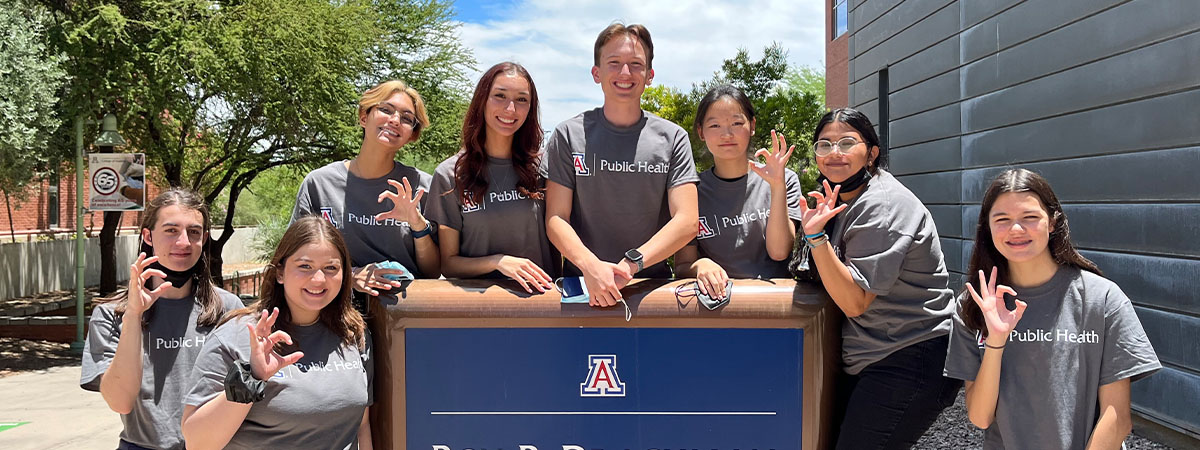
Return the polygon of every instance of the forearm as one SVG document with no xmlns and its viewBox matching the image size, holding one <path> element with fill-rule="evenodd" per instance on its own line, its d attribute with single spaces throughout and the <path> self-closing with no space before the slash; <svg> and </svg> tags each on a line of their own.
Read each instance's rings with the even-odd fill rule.
<svg viewBox="0 0 1200 450">
<path fill-rule="evenodd" d="M 113 360 L 101 379 L 100 392 L 107 405 L 115 412 L 122 414 L 130 413 L 140 393 L 143 359 L 141 315 L 128 313 L 122 318 L 121 335 Z"/>
<path fill-rule="evenodd" d="M 689 215 L 687 211 L 682 211 L 673 215 L 666 225 L 657 232 L 647 241 L 637 248 L 643 256 L 643 266 L 648 267 L 662 261 L 681 249 L 695 237 L 698 226 L 698 217 L 693 209 Z"/>
<path fill-rule="evenodd" d="M 552 215 L 547 218 L 547 235 L 552 244 L 561 252 L 563 257 L 581 269 L 586 266 L 598 262 L 598 257 L 585 246 L 575 231 L 564 217 Z"/>
<path fill-rule="evenodd" d="M 770 208 L 770 212 L 765 233 L 767 254 L 773 261 L 784 261 L 789 257 L 796 237 L 796 226 L 787 215 L 786 191 L 783 186 L 778 187 L 772 187 Z"/>
<path fill-rule="evenodd" d="M 467 257 L 455 255 L 445 255 L 442 267 L 442 273 L 448 278 L 470 278 L 485 275 L 497 270 L 500 261 L 505 255 L 498 254 L 479 257 Z"/>
<path fill-rule="evenodd" d="M 438 278 L 441 274 L 441 260 L 438 247 L 431 234 L 419 238 L 415 238 L 414 242 L 416 258 L 416 263 L 421 274 L 426 278 Z M 435 226 L 434 224 L 426 222 L 423 217 L 419 222 L 428 223 L 428 226 Z M 412 230 L 415 231 L 423 231 L 421 230 Z"/>
<path fill-rule="evenodd" d="M 837 259 L 831 244 L 827 243 L 811 249 L 812 259 L 820 274 L 820 278 L 824 287 L 830 296 L 843 312 L 850 317 L 856 317 L 864 313 L 868 308 L 875 295 L 864 290 L 853 280 L 847 267 Z"/>
<path fill-rule="evenodd" d="M 358 432 L 359 450 L 373 450 L 373 442 L 371 434 L 369 415 L 369 407 L 364 411 L 364 415 L 359 428 Z"/>
<path fill-rule="evenodd" d="M 1132 427 L 1131 420 L 1127 413 L 1123 419 L 1118 412 L 1111 408 L 1102 411 L 1087 445 L 1087 450 L 1111 450 L 1120 449 L 1124 439 L 1130 434 Z"/>
<path fill-rule="evenodd" d="M 974 382 L 970 383 L 965 392 L 966 404 L 970 421 L 979 428 L 987 430 L 994 421 L 999 392 L 999 381 L 1002 363 L 1003 349 L 985 348 L 984 354 Z M 993 347 L 1002 346 L 1006 343 L 1006 336 L 1004 337 L 989 337 L 987 344 Z"/>
<path fill-rule="evenodd" d="M 199 407 L 191 406 L 185 406 L 182 424 L 182 430 L 188 449 L 220 449 L 227 445 L 229 441 L 244 421 L 253 404 L 238 403 L 227 400 L 224 393 L 219 393 L 215 397 Z"/>
</svg>

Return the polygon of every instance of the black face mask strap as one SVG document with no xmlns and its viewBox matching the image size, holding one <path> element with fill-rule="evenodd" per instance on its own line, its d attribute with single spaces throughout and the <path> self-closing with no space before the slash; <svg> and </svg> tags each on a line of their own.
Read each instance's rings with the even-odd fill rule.
<svg viewBox="0 0 1200 450">
<path fill-rule="evenodd" d="M 847 179 L 838 184 L 841 186 L 839 192 L 849 192 L 857 189 L 863 186 L 871 179 L 871 175 L 866 166 Z M 823 183 L 823 182 L 829 180 L 822 174 L 818 176 L 816 181 L 819 190 Z M 841 203 L 840 197 L 837 203 Z M 831 188 L 833 184 L 831 183 Z"/>
<path fill-rule="evenodd" d="M 172 270 L 164 266 L 159 261 L 153 263 L 147 268 L 159 270 L 166 274 L 164 281 L 168 281 L 176 288 L 181 287 L 194 277 L 199 270 L 200 266 L 203 262 L 203 258 L 200 258 L 192 267 L 184 271 L 178 271 Z"/>
</svg>

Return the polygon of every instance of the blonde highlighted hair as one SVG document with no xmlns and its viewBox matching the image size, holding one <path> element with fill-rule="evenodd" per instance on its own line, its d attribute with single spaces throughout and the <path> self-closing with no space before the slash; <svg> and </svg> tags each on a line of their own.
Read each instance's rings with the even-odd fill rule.
<svg viewBox="0 0 1200 450">
<path fill-rule="evenodd" d="M 359 101 L 358 114 L 360 119 L 366 116 L 372 108 L 385 101 L 396 93 L 403 93 L 409 96 L 414 106 L 414 112 L 419 124 L 414 128 L 411 140 L 415 141 L 419 139 L 422 130 L 431 125 L 423 99 L 416 90 L 401 80 L 389 80 L 381 83 L 364 92 Z"/>
</svg>

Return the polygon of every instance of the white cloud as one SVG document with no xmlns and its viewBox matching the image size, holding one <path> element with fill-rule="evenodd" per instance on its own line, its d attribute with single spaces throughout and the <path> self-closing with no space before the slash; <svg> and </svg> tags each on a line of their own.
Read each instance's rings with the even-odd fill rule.
<svg viewBox="0 0 1200 450">
<path fill-rule="evenodd" d="M 791 64 L 824 67 L 824 3 L 813 0 L 673 1 L 618 0 L 598 1 L 517 0 L 509 11 L 483 23 L 464 23 L 460 32 L 465 45 L 473 49 L 480 69 L 484 70 L 497 62 L 508 60 L 519 62 L 529 70 L 537 86 L 541 104 L 542 126 L 548 129 L 582 111 L 600 105 L 603 100 L 600 87 L 593 82 L 590 74 L 594 40 L 599 31 L 614 21 L 644 24 L 651 33 L 655 49 L 655 83 L 688 90 L 692 83 L 708 79 L 725 59 L 733 57 L 739 48 L 746 48 L 754 59 L 759 58 L 764 47 L 778 41 L 788 51 Z M 472 85 L 480 74 L 474 73 Z"/>
</svg>

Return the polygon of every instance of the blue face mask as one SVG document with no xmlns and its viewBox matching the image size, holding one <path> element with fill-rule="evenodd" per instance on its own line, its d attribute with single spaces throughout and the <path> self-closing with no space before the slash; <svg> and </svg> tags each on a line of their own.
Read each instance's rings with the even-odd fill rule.
<svg viewBox="0 0 1200 450">
<path fill-rule="evenodd" d="M 582 277 L 559 277 L 554 283 L 561 296 L 561 303 L 589 303 L 590 297 Z"/>
</svg>

